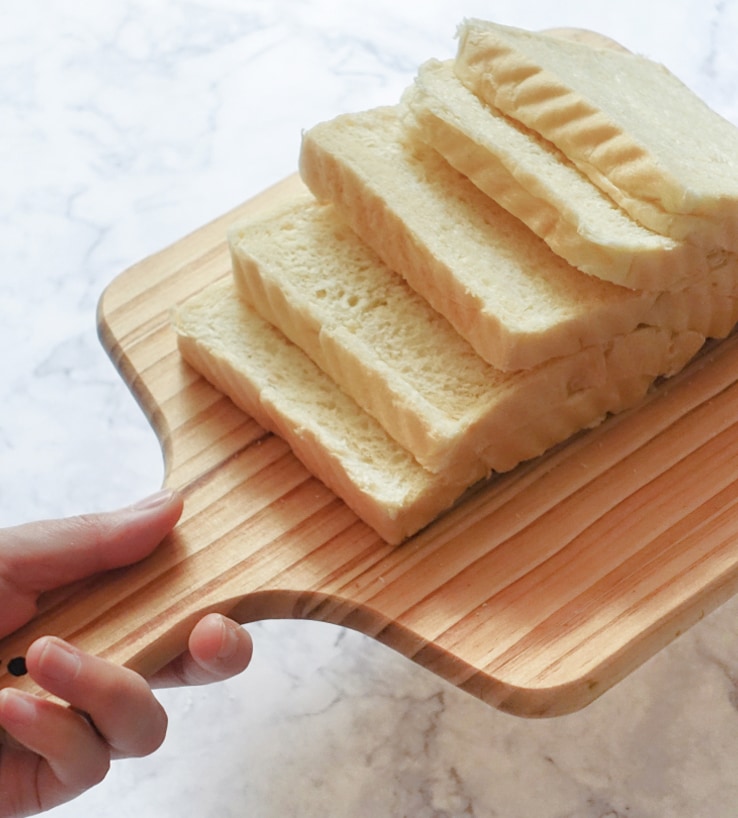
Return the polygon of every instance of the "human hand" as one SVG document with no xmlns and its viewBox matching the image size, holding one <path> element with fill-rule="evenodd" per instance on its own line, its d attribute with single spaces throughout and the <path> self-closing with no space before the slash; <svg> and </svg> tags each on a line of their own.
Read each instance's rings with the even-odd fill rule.
<svg viewBox="0 0 738 818">
<path fill-rule="evenodd" d="M 156 750 L 165 737 L 167 717 L 150 688 L 221 681 L 242 671 L 250 662 L 252 647 L 248 633 L 235 623 L 214 613 L 203 618 L 191 631 L 187 651 L 147 681 L 134 672 L 85 653 L 55 637 L 41 637 L 30 646 L 25 657 L 27 672 L 40 687 L 70 706 L 12 689 L 0 690 L 0 725 L 7 733 L 0 741 L 0 818 L 16 818 L 41 812 L 73 798 L 103 780 L 112 759 L 146 755 Z M 181 496 L 165 490 L 130 507 L 107 513 L 40 522 L 0 530 L 0 638 L 33 619 L 39 594 L 96 573 L 136 562 L 151 553 L 178 521 L 182 510 Z"/>
</svg>

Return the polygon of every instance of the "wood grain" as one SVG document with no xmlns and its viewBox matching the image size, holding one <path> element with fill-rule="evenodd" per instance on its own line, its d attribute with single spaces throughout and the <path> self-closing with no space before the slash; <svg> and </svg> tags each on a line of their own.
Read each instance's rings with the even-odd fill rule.
<svg viewBox="0 0 738 818">
<path fill-rule="evenodd" d="M 731 338 L 710 350 L 678 377 L 659 386 L 641 406 L 490 483 L 400 548 L 387 545 L 302 467 L 282 440 L 265 432 L 180 360 L 168 318 L 173 305 L 231 271 L 224 235 L 230 223 L 287 195 L 301 183 L 291 178 L 120 275 L 100 299 L 99 318 L 101 341 L 157 431 L 166 464 L 166 484 L 182 489 L 186 500 L 182 522 L 154 555 L 141 563 L 48 595 L 35 621 L 0 644 L 0 684 L 31 688 L 27 679 L 7 675 L 7 663 L 41 633 L 56 633 L 106 658 L 149 674 L 182 650 L 191 625 L 206 611 L 224 611 L 243 623 L 268 618 L 310 618 L 354 628 L 375 638 L 492 705 L 521 716 L 557 716 L 583 707 L 724 600 L 738 588 L 738 425 L 738 338 Z"/>
</svg>

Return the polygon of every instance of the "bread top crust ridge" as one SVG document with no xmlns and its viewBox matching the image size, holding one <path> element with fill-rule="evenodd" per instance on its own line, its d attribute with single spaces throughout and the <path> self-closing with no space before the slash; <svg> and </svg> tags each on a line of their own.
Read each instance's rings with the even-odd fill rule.
<svg viewBox="0 0 738 818">
<path fill-rule="evenodd" d="M 701 245 L 738 250 L 738 129 L 711 109 L 665 67 L 645 57 L 473 19 L 461 24 L 455 70 L 462 82 L 485 101 L 549 139 L 587 175 L 631 215 L 647 227 L 680 240 L 687 238 Z M 627 94 L 617 92 L 618 87 L 627 89 Z"/>
<path fill-rule="evenodd" d="M 454 72 L 453 61 L 430 60 L 420 66 L 413 85 L 403 95 L 411 127 L 416 127 L 421 137 L 444 156 L 448 162 L 540 236 L 559 255 L 584 272 L 632 289 L 678 290 L 714 274 L 728 293 L 735 290 L 738 283 L 737 264 L 727 264 L 727 251 L 707 251 L 691 243 L 680 242 L 645 228 L 625 213 L 550 142 L 485 103 L 461 82 Z"/>
</svg>

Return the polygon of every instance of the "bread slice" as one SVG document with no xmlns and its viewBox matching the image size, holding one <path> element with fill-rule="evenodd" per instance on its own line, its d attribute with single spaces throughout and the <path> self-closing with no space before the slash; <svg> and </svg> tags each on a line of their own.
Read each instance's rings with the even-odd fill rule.
<svg viewBox="0 0 738 818">
<path fill-rule="evenodd" d="M 714 273 L 721 289 L 734 293 L 738 287 L 738 258 L 719 249 L 708 251 L 693 244 L 675 240 L 651 231 L 632 219 L 582 173 L 554 145 L 482 101 L 455 76 L 452 61 L 431 60 L 420 66 L 415 81 L 402 97 L 421 136 L 453 166 L 534 231 L 558 254 L 579 270 L 633 289 L 667 290 L 682 289 Z"/>
<path fill-rule="evenodd" d="M 400 542 L 435 518 L 461 495 L 469 483 L 486 475 L 482 467 L 466 481 L 451 482 L 446 475 L 427 472 L 301 351 L 241 300 L 229 278 L 207 287 L 175 310 L 172 319 L 183 358 L 264 428 L 282 437 L 309 471 L 341 497 L 354 512 L 391 544 Z"/>
<path fill-rule="evenodd" d="M 736 321 L 738 297 L 715 295 L 717 284 L 713 282 L 673 293 L 631 290 L 581 273 L 558 256 L 522 222 L 508 213 L 427 145 L 414 138 L 403 125 L 398 106 L 343 115 L 317 125 L 304 134 L 299 166 L 304 180 L 319 200 L 331 201 L 366 243 L 456 328 L 482 358 L 503 371 L 532 368 L 549 359 L 569 355 L 589 346 L 602 344 L 643 324 L 716 336 L 728 333 Z"/>
<path fill-rule="evenodd" d="M 536 427 L 539 415 L 553 413 L 582 392 L 646 375 L 649 383 L 660 375 L 671 374 L 695 353 L 705 338 L 695 333 L 685 334 L 674 348 L 671 332 L 643 331 L 546 362 L 535 368 L 505 373 L 486 363 L 456 331 L 394 272 L 337 216 L 333 206 L 320 204 L 305 194 L 230 230 L 229 237 L 237 292 L 300 348 L 428 470 L 459 475 L 468 480 L 468 463 L 481 458 L 486 466 L 499 472 L 525 456 L 508 438 L 507 432 L 523 426 Z"/>
<path fill-rule="evenodd" d="M 183 358 L 266 429 L 283 437 L 306 467 L 344 500 L 353 511 L 390 543 L 399 543 L 435 519 L 464 493 L 466 487 L 487 474 L 481 461 L 469 461 L 466 476 L 427 472 L 292 342 L 239 298 L 229 277 L 205 288 L 174 311 L 172 319 Z M 617 411 L 638 402 L 652 381 L 651 375 L 617 377 L 617 373 L 627 369 L 636 346 L 647 358 L 659 357 L 657 336 L 665 340 L 668 332 L 647 328 L 631 335 L 629 342 L 634 348 L 622 347 L 612 355 L 614 378 L 606 386 L 577 391 L 564 405 L 521 417 L 518 427 L 499 431 L 509 445 L 511 469 L 523 456 L 533 457 L 587 425 L 594 425 L 607 411 Z M 679 368 L 692 353 L 693 333 L 668 337 L 670 366 Z"/>
<path fill-rule="evenodd" d="M 665 67 L 647 58 L 615 49 L 599 48 L 561 38 L 472 19 L 461 24 L 455 68 L 458 78 L 480 98 L 549 139 L 587 175 L 634 218 L 651 229 L 677 239 L 687 239 L 707 247 L 718 246 L 738 251 L 738 129 L 713 111 Z"/>
</svg>

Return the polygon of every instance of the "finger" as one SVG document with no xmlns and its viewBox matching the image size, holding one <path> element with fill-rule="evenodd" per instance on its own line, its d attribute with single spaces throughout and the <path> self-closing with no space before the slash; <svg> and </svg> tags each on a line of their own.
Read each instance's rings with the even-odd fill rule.
<svg viewBox="0 0 738 818">
<path fill-rule="evenodd" d="M 28 672 L 41 687 L 88 715 L 98 732 L 109 746 L 113 757 L 127 757 L 148 755 L 159 747 L 165 736 L 167 724 L 166 714 L 144 679 L 132 670 L 117 666 L 100 658 L 88 655 L 56 637 L 42 637 L 31 645 L 26 656 Z"/>
<path fill-rule="evenodd" d="M 177 492 L 166 489 L 130 506 L 110 512 L 78 516 L 62 519 L 36 522 L 5 529 L 0 554 L 0 575 L 6 585 L 40 593 L 95 573 L 135 562 L 149 554 L 175 525 L 182 512 L 182 498 Z"/>
<path fill-rule="evenodd" d="M 235 622 L 219 614 L 209 614 L 199 621 L 191 633 L 188 643 L 188 650 L 148 680 L 152 687 L 172 687 L 188 685 L 200 685 L 220 681 L 238 674 L 247 667 L 252 657 L 253 645 L 249 633 Z"/>
<path fill-rule="evenodd" d="M 105 777 L 110 765 L 110 750 L 84 718 L 65 707 L 14 689 L 5 689 L 0 692 L 0 724 L 18 745 L 23 745 L 23 755 L 29 751 L 38 755 L 41 760 L 34 764 L 19 765 L 13 780 L 14 800 L 23 810 L 20 815 L 45 810 L 71 799 L 98 783 Z"/>
</svg>

